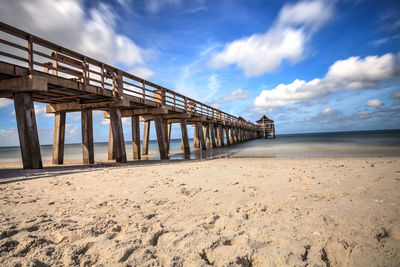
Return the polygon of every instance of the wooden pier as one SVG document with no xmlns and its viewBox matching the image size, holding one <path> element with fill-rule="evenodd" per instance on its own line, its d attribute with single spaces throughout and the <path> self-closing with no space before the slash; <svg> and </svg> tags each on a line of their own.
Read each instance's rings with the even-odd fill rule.
<svg viewBox="0 0 400 267">
<path fill-rule="evenodd" d="M 194 126 L 194 136 L 193 147 L 205 149 L 228 145 L 262 137 L 263 131 L 254 124 L 226 113 L 210 106 L 111 66 L 0 22 L 0 97 L 13 99 L 19 136 L 23 167 L 30 169 L 42 168 L 42 162 L 33 102 L 47 103 L 46 111 L 54 114 L 53 164 L 63 164 L 66 115 L 70 112 L 81 112 L 83 164 L 94 164 L 93 123 L 93 110 L 104 110 L 104 117 L 110 119 L 108 159 L 123 163 L 127 161 L 122 121 L 122 117 L 130 117 L 132 122 L 133 159 L 139 159 L 148 153 L 150 123 L 154 122 L 161 159 L 168 159 L 172 123 L 180 123 L 182 138 L 182 148 L 186 159 L 190 159 L 190 148 L 187 129 L 188 124 Z M 144 130 L 142 150 L 141 150 L 139 121 L 144 121 Z"/>
</svg>

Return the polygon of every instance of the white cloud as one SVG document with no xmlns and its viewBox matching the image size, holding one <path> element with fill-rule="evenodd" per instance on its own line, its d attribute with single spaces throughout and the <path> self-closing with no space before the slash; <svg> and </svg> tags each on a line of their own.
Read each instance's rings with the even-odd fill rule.
<svg viewBox="0 0 400 267">
<path fill-rule="evenodd" d="M 378 99 L 372 99 L 367 101 L 366 106 L 371 107 L 378 107 L 382 106 L 382 101 Z"/>
<path fill-rule="evenodd" d="M 54 114 L 50 113 L 46 113 L 46 105 L 42 104 L 34 104 L 35 113 L 36 117 L 41 116 L 39 117 L 48 118 L 53 117 Z"/>
<path fill-rule="evenodd" d="M 219 102 L 213 101 L 215 102 L 207 102 L 206 104 L 216 109 L 220 109 L 222 106 L 223 105 Z"/>
<path fill-rule="evenodd" d="M 323 115 L 328 116 L 336 114 L 337 111 L 336 110 L 329 107 L 325 108 L 321 113 Z"/>
<path fill-rule="evenodd" d="M 0 129 L 0 146 L 14 146 L 19 144 L 17 128 L 9 128 L 7 129 Z"/>
<path fill-rule="evenodd" d="M 4 22 L 32 33 L 41 37 L 109 64 L 122 64 L 129 68 L 136 66 L 142 66 L 145 64 L 146 50 L 139 47 L 130 39 L 126 36 L 116 32 L 118 18 L 111 6 L 101 3 L 87 11 L 82 0 L 47 0 L 49 1 L 35 0 L 26 1 L 20 0 L 14 1 L 8 1 L 0 10 L 0 16 Z"/>
<path fill-rule="evenodd" d="M 139 66 L 134 68 L 129 72 L 132 73 L 134 75 L 144 79 L 148 79 L 152 77 L 154 74 L 154 72 L 147 68 L 145 67 Z"/>
<path fill-rule="evenodd" d="M 239 88 L 239 89 L 236 90 L 228 94 L 223 97 L 223 100 L 227 101 L 238 100 L 244 100 L 249 98 L 250 94 L 250 92 L 243 90 Z"/>
<path fill-rule="evenodd" d="M 0 98 L 0 109 L 8 106 L 12 104 L 13 102 L 12 100 L 4 98 Z"/>
<path fill-rule="evenodd" d="M 279 67 L 283 60 L 287 60 L 293 63 L 302 59 L 305 55 L 305 47 L 308 41 L 316 31 L 324 25 L 331 17 L 333 13 L 333 7 L 331 2 L 320 0 L 312 1 L 301 1 L 296 4 L 286 4 L 281 10 L 277 19 L 267 32 L 262 34 L 257 34 L 228 43 L 222 52 L 215 54 L 209 62 L 209 66 L 216 68 L 220 68 L 232 64 L 236 64 L 239 68 L 243 69 L 246 76 L 258 76 L 274 70 Z"/>
<path fill-rule="evenodd" d="M 272 90 L 264 90 L 256 98 L 254 102 L 255 106 L 264 107 L 284 106 L 297 103 L 303 103 L 315 98 L 327 96 L 334 93 L 344 91 L 368 89 L 378 87 L 381 82 L 397 77 L 399 74 L 399 69 L 396 56 L 390 53 L 382 56 L 369 56 L 363 59 L 359 57 L 351 57 L 345 60 L 338 60 L 331 66 L 323 79 L 314 79 L 308 82 L 297 79 L 289 84 L 280 84 Z"/>
</svg>

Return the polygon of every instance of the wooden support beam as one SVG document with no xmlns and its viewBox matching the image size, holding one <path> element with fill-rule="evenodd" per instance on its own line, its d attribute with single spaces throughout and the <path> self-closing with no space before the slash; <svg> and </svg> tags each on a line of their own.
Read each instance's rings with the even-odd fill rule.
<svg viewBox="0 0 400 267">
<path fill-rule="evenodd" d="M 136 115 L 131 117 L 132 125 L 132 136 L 133 154 L 133 159 L 139 159 L 141 158 L 140 151 L 140 131 L 139 116 Z"/>
<path fill-rule="evenodd" d="M 108 160 L 115 160 L 114 145 L 113 137 L 112 132 L 111 125 L 109 125 L 109 134 L 108 151 Z"/>
<path fill-rule="evenodd" d="M 168 121 L 164 119 L 164 121 L 167 121 L 165 122 L 168 126 L 167 127 L 167 150 L 169 154 L 170 147 L 171 131 L 171 129 L 172 123 L 168 123 Z"/>
<path fill-rule="evenodd" d="M 17 123 L 23 167 L 25 169 L 39 169 L 43 167 L 42 163 L 39 140 L 38 135 L 35 114 L 34 107 L 32 99 L 32 95 L 29 93 L 18 92 L 20 93 L 14 93 L 14 105 Z"/>
<path fill-rule="evenodd" d="M 226 137 L 227 145 L 230 145 L 229 128 L 228 126 L 225 126 L 225 131 Z"/>
<path fill-rule="evenodd" d="M 215 138 L 216 146 L 220 146 L 220 139 L 219 128 L 217 124 L 214 124 L 213 129 L 214 127 Z"/>
<path fill-rule="evenodd" d="M 168 159 L 168 155 L 166 141 L 166 134 L 164 130 L 163 123 L 163 119 L 161 115 L 156 115 L 154 118 L 155 125 L 158 143 L 159 150 L 160 154 L 160 159 Z"/>
<path fill-rule="evenodd" d="M 157 108 L 141 108 L 125 109 L 121 109 L 121 116 L 124 117 L 129 117 L 139 115 L 143 116 L 144 115 L 153 115 L 168 114 L 168 109 L 165 107 L 161 107 Z M 104 118 L 108 119 L 109 117 L 109 115 L 106 111 L 104 114 Z"/>
<path fill-rule="evenodd" d="M 214 125 L 213 123 L 209 123 L 209 125 L 211 136 L 211 143 L 213 148 L 215 148 L 217 146 L 216 143 L 216 138 Z"/>
<path fill-rule="evenodd" d="M 223 126 L 219 126 L 220 141 L 221 146 L 225 146 L 224 141 L 224 130 Z"/>
<path fill-rule="evenodd" d="M 207 147 L 211 147 L 210 132 L 210 126 L 208 123 L 205 127 L 205 133 L 206 141 L 206 145 Z"/>
<path fill-rule="evenodd" d="M 185 156 L 185 159 L 190 159 L 190 149 L 188 137 L 186 121 L 185 119 L 181 119 L 180 125 L 181 125 L 182 140 L 183 148 Z"/>
<path fill-rule="evenodd" d="M 206 148 L 206 143 L 205 141 L 203 127 L 201 122 L 199 122 L 197 123 L 198 131 L 198 136 L 200 140 L 201 149 L 204 150 L 206 150 L 207 146 Z"/>
<path fill-rule="evenodd" d="M 56 112 L 54 116 L 54 133 L 53 144 L 52 163 L 55 164 L 63 164 L 64 156 L 64 152 L 65 132 L 66 116 L 66 112 Z"/>
<path fill-rule="evenodd" d="M 235 136 L 235 127 L 231 127 L 231 140 L 232 144 L 235 144 L 236 143 Z"/>
<path fill-rule="evenodd" d="M 102 102 L 97 102 L 92 103 L 80 104 L 76 102 L 70 102 L 55 104 L 47 104 L 46 107 L 46 112 L 49 113 L 53 113 L 63 111 L 69 112 L 73 112 L 82 111 L 82 110 L 91 108 L 102 109 L 114 108 L 123 107 L 129 107 L 129 101 L 127 101 L 125 97 L 124 100 L 120 102 L 116 102 L 110 98 L 109 100 Z M 77 97 L 78 99 L 78 94 Z"/>
<path fill-rule="evenodd" d="M 116 162 L 125 163 L 127 162 L 126 152 L 124 139 L 122 122 L 120 110 L 117 108 L 111 108 L 109 109 L 110 119 L 110 123 L 112 131 L 113 140 L 114 146 L 114 150 Z"/>
<path fill-rule="evenodd" d="M 190 113 L 171 113 L 163 115 L 163 118 L 166 119 L 188 119 L 192 117 Z"/>
<path fill-rule="evenodd" d="M 167 120 L 163 119 L 162 122 L 163 131 L 164 133 L 166 153 L 168 154 L 169 152 L 168 137 L 168 124 Z"/>
<path fill-rule="evenodd" d="M 194 148 L 200 148 L 199 133 L 198 126 L 196 123 L 194 126 L 194 130 L 193 145 Z"/>
<path fill-rule="evenodd" d="M 0 80 L 0 91 L 21 92 L 46 92 L 48 89 L 47 79 L 45 78 L 34 75 L 26 75 L 28 76 L 17 77 L 6 79 L 4 79 Z"/>
<path fill-rule="evenodd" d="M 145 120 L 144 125 L 143 142 L 142 155 L 148 155 L 149 139 L 150 129 L 150 125 L 151 121 L 146 121 Z"/>
<path fill-rule="evenodd" d="M 93 133 L 93 127 L 92 110 L 90 109 L 86 109 L 81 111 L 81 121 L 82 139 L 82 143 L 83 163 L 86 164 L 93 164 L 94 162 L 94 154 Z"/>
</svg>

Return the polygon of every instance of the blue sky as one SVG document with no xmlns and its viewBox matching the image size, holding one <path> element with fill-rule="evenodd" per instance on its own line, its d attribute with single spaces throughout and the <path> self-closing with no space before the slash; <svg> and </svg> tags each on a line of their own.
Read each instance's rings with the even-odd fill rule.
<svg viewBox="0 0 400 267">
<path fill-rule="evenodd" d="M 388 129 L 400 128 L 400 1 L 350 0 L 325 1 L 227 0 L 214 1 L 200 0 L 123 0 L 113 1 L 47 0 L 15 1 L 1 0 L 0 17 L 2 21 L 121 68 L 151 81 L 193 97 L 230 113 L 254 121 L 264 114 L 275 120 L 278 133 L 318 132 L 325 131 Z M 18 145 L 18 140 L 12 102 L 0 99 L 0 146 Z M 40 140 L 42 144 L 52 143 L 53 117 L 45 113 L 45 105 L 37 104 L 36 109 Z M 78 113 L 67 115 L 66 143 L 80 142 L 80 117 Z M 95 141 L 106 141 L 108 136 L 108 125 L 100 112 L 94 112 Z M 124 120 L 126 140 L 130 140 L 129 120 Z M 180 130 L 174 126 L 172 137 L 180 137 Z"/>
</svg>

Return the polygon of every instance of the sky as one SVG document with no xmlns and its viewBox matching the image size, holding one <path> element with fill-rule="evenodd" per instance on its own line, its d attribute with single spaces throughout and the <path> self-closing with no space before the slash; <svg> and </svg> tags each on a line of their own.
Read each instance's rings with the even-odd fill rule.
<svg viewBox="0 0 400 267">
<path fill-rule="evenodd" d="M 62 0 L 1 0 L 0 17 L 1 21 L 120 68 L 138 76 L 184 94 L 236 116 L 241 116 L 251 121 L 256 121 L 264 114 L 275 121 L 277 134 L 336 131 L 400 129 L 400 1 L 376 0 L 311 0 L 289 1 L 267 0 L 118 0 L 114 1 Z M 12 100 L 0 99 L 0 146 L 18 145 L 18 137 Z M 51 144 L 53 132 L 53 114 L 46 114 L 44 104 L 35 103 L 40 144 Z M 66 143 L 80 143 L 80 113 L 67 113 Z M 94 142 L 108 141 L 108 122 L 100 111 L 94 111 Z M 130 119 L 123 119 L 126 142 L 131 138 Z M 172 138 L 180 138 L 180 131 L 177 125 L 172 129 Z M 154 127 L 150 138 L 155 139 Z"/>
</svg>

